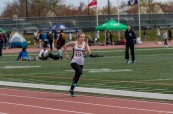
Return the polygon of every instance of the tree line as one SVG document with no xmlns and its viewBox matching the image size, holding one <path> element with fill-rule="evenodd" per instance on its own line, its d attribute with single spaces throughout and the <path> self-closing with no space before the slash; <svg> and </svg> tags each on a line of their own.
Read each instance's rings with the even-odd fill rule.
<svg viewBox="0 0 173 114">
<path fill-rule="evenodd" d="M 6 7 L 3 10 L 1 14 L 1 18 L 9 18 L 28 17 L 36 17 L 40 16 L 44 17 L 45 16 L 49 17 L 58 16 L 64 16 L 83 15 L 95 15 L 95 9 L 91 8 L 88 8 L 87 4 L 83 3 L 85 2 L 80 2 L 78 6 L 68 5 L 67 5 L 62 1 L 64 0 L 17 0 L 15 1 L 6 3 Z M 109 7 L 108 8 L 107 1 L 108 0 L 105 0 L 105 6 L 104 6 L 100 8 L 99 6 L 99 15 L 112 14 L 117 14 L 118 9 L 116 8 L 118 7 L 111 5 L 116 3 L 109 3 Z M 143 5 L 140 7 L 144 7 L 146 8 L 142 10 L 146 10 L 147 13 L 151 13 L 150 12 L 154 13 L 154 9 L 153 5 L 154 5 L 157 3 L 153 0 L 140 0 L 140 3 Z M 132 8 L 128 9 L 127 13 L 138 13 L 137 10 L 137 5 L 131 5 L 130 7 Z M 121 1 L 120 2 L 120 8 L 127 6 L 127 2 Z M 173 5 L 172 1 L 168 1 L 167 4 L 171 6 Z M 163 5 L 161 2 L 160 5 Z"/>
</svg>

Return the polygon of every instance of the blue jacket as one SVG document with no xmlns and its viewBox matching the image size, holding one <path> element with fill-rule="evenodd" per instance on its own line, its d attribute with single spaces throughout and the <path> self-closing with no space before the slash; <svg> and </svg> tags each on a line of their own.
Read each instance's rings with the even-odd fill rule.
<svg viewBox="0 0 173 114">
<path fill-rule="evenodd" d="M 21 57 L 24 58 L 30 58 L 28 56 L 28 52 L 26 51 L 21 51 L 18 56 L 17 58 L 17 62 Z"/>
<path fill-rule="evenodd" d="M 132 29 L 128 31 L 128 28 L 125 32 L 126 45 L 134 44 L 134 42 L 135 44 L 134 39 L 136 39 L 136 36 L 133 30 Z"/>
</svg>

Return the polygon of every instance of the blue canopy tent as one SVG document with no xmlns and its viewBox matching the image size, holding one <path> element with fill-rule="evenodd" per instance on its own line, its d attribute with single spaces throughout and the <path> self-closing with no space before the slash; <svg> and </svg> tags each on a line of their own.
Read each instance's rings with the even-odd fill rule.
<svg viewBox="0 0 173 114">
<path fill-rule="evenodd" d="M 69 32 L 67 33 L 72 32 L 76 32 L 76 29 L 73 29 L 68 27 L 64 24 L 60 23 L 58 23 L 56 24 L 49 29 L 49 30 L 59 32 L 62 30 L 64 30 L 64 32 Z"/>
</svg>

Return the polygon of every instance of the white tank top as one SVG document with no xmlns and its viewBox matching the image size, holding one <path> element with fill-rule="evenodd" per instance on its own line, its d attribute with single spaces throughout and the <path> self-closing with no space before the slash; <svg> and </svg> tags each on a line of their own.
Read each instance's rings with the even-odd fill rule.
<svg viewBox="0 0 173 114">
<path fill-rule="evenodd" d="M 76 40 L 75 46 L 73 48 L 73 55 L 72 56 L 71 63 L 76 63 L 80 65 L 83 65 L 84 63 L 84 53 L 86 49 L 85 50 L 86 45 L 85 47 L 85 43 L 84 41 L 81 48 L 80 46 L 79 48 L 78 43 Z"/>
</svg>

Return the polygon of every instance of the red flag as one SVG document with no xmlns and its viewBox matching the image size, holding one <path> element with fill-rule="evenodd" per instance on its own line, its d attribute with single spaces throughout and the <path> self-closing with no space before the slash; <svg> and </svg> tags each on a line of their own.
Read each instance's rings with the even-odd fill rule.
<svg viewBox="0 0 173 114">
<path fill-rule="evenodd" d="M 95 6 L 97 6 L 97 0 L 95 0 L 91 1 L 88 5 L 88 7 Z"/>
</svg>

